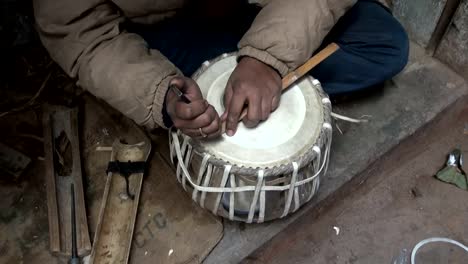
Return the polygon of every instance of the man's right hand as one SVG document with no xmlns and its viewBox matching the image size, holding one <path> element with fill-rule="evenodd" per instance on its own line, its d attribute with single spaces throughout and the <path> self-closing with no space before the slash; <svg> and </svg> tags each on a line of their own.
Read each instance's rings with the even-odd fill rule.
<svg viewBox="0 0 468 264">
<path fill-rule="evenodd" d="M 176 77 L 171 80 L 170 85 L 175 85 L 192 102 L 188 104 L 179 99 L 179 97 L 172 91 L 168 91 L 166 98 L 166 109 L 175 127 L 179 129 L 185 134 L 194 138 L 213 138 L 219 136 L 221 133 L 221 124 L 219 116 L 215 109 L 204 99 L 196 82 L 190 78 L 182 77 Z"/>
</svg>

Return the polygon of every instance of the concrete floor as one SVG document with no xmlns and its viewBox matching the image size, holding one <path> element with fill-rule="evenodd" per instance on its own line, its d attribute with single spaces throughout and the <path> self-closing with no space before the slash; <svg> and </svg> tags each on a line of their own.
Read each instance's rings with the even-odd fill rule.
<svg viewBox="0 0 468 264">
<path fill-rule="evenodd" d="M 440 62 L 425 54 L 419 46 L 412 44 L 410 52 L 410 60 L 406 68 L 390 82 L 386 86 L 384 90 L 367 97 L 344 104 L 335 105 L 333 111 L 345 115 L 357 117 L 364 115 L 372 115 L 371 122 L 358 125 L 337 121 L 343 134 L 334 129 L 332 149 L 329 169 L 326 177 L 321 180 L 321 185 L 318 195 L 307 205 L 295 214 L 280 220 L 260 225 L 247 225 L 224 221 L 224 237 L 204 262 L 208 264 L 229 263 L 237 263 L 246 257 L 263 244 L 325 199 L 330 197 L 337 190 L 346 184 L 382 156 L 420 128 L 435 118 L 438 114 L 451 105 L 457 100 L 468 93 L 468 86 L 465 80 Z"/>
<path fill-rule="evenodd" d="M 390 263 L 405 248 L 409 253 L 417 242 L 430 237 L 448 237 L 468 245 L 468 229 L 465 224 L 468 217 L 467 201 L 468 192 L 457 187 L 437 180 L 433 175 L 445 164 L 447 154 L 454 148 L 460 148 L 464 154 L 464 164 L 468 163 L 468 135 L 463 133 L 464 127 L 468 122 L 468 96 L 440 115 L 437 120 L 406 140 L 334 194 L 332 199 L 304 215 L 243 261 L 245 263 Z M 457 247 L 449 244 L 430 244 L 418 250 L 417 263 L 433 264 L 468 263 L 468 253 Z"/>
</svg>

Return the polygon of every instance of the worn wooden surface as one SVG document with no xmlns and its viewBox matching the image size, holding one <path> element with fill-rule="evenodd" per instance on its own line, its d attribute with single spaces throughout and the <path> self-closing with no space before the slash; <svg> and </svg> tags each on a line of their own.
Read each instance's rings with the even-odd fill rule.
<svg viewBox="0 0 468 264">
<path fill-rule="evenodd" d="M 142 189 L 134 231 L 129 263 L 199 263 L 215 246 L 222 236 L 223 225 L 218 218 L 198 207 L 183 190 L 177 181 L 174 172 L 163 157 L 167 159 L 168 149 L 167 141 L 168 137 L 167 131 L 160 130 L 152 133 L 152 152 L 147 173 L 143 180 Z M 135 128 L 135 124 L 115 111 L 101 105 L 92 100 L 86 100 L 84 122 L 84 138 L 87 143 L 84 152 L 86 156 L 86 173 L 92 181 L 88 182 L 88 202 L 90 225 L 93 233 L 97 221 L 99 208 L 106 176 L 105 172 L 110 153 L 96 151 L 97 147 L 110 146 L 117 137 L 131 143 L 139 142 L 144 136 L 141 130 Z"/>
<path fill-rule="evenodd" d="M 98 223 L 97 225 L 93 247 L 90 259 L 90 263 L 107 263 L 123 264 L 128 263 L 140 197 L 144 173 L 134 173 L 128 177 L 128 191 L 134 196 L 132 200 L 126 192 L 126 182 L 124 177 L 118 173 L 109 172 L 107 176 Z M 131 145 L 125 145 L 118 142 L 118 140 L 113 144 L 110 161 L 116 161 L 125 162 L 129 161 L 136 162 L 147 161 L 151 150 L 151 143 L 148 138 L 143 138 L 141 142 L 129 143 Z"/>
<path fill-rule="evenodd" d="M 144 177 L 131 249 L 129 263 L 168 263 L 199 263 L 216 245 L 223 235 L 223 226 L 220 220 L 197 206 L 183 190 L 177 181 L 173 171 L 167 162 L 167 131 L 160 130 L 152 134 L 153 155 L 151 156 L 147 175 Z M 31 140 L 26 142 L 18 149 L 33 158 L 32 164 L 17 181 L 5 181 L 5 177 L 0 177 L 0 235 L 0 263 L 68 263 L 68 258 L 52 255 L 49 249 L 46 191 L 44 179 L 45 165 L 41 158 L 37 159 L 33 152 L 23 151 L 42 149 L 42 143 Z M 83 105 L 80 109 L 80 138 L 83 167 L 83 177 L 89 229 L 91 238 L 94 236 L 106 179 L 106 168 L 110 156 L 108 152 L 96 151 L 96 147 L 109 147 L 116 138 L 136 137 L 139 133 L 132 122 L 107 106 L 89 96 L 85 96 Z M 29 111 L 10 118 L 8 126 L 2 126 L 4 131 L 11 128 L 17 130 L 19 125 L 15 123 L 34 122 L 32 127 L 43 126 L 35 124 L 36 120 Z"/>
<path fill-rule="evenodd" d="M 43 122 L 44 130 L 44 145 L 46 169 L 47 200 L 48 206 L 49 232 L 50 250 L 54 253 L 70 256 L 72 239 L 71 232 L 70 203 L 70 187 L 73 182 L 75 188 L 75 198 L 77 238 L 77 247 L 79 255 L 85 255 L 89 254 L 91 247 L 84 200 L 79 140 L 78 131 L 78 109 L 74 108 L 70 108 L 47 106 L 45 110 Z M 69 141 L 71 152 L 71 173 L 68 175 L 59 175 L 56 168 L 57 158 L 54 154 L 57 147 L 54 142 L 59 135 L 64 132 Z"/>
<path fill-rule="evenodd" d="M 0 173 L 3 172 L 8 174 L 4 176 L 11 176 L 17 178 L 21 176 L 24 171 L 31 162 L 31 159 L 23 154 L 15 150 L 4 144 L 0 143 Z"/>
</svg>

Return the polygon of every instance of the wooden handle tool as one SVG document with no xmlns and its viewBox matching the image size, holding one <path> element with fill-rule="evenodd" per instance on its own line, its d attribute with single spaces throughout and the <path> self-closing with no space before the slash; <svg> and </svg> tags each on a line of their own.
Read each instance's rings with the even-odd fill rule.
<svg viewBox="0 0 468 264">
<path fill-rule="evenodd" d="M 329 45 L 308 60 L 304 64 L 288 74 L 282 79 L 282 93 L 294 83 L 301 78 L 317 65 L 320 63 L 339 49 L 338 45 L 334 43 L 330 43 Z M 246 107 L 241 114 L 239 119 L 239 123 L 246 116 L 248 112 Z M 222 133 L 224 134 L 226 130 L 226 122 L 222 122 Z"/>
</svg>

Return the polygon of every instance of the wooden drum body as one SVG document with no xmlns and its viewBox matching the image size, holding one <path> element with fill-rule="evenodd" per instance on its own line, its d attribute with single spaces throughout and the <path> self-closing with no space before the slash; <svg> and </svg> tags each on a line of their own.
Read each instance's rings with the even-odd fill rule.
<svg viewBox="0 0 468 264">
<path fill-rule="evenodd" d="M 248 129 L 240 122 L 236 135 L 230 138 L 226 135 L 214 140 L 196 140 L 184 135 L 179 131 L 170 131 L 170 139 L 171 157 L 177 166 L 176 175 L 182 186 L 200 206 L 228 219 L 250 223 L 267 221 L 283 217 L 297 210 L 315 195 L 319 187 L 320 177 L 326 173 L 332 136 L 331 117 L 331 103 L 328 97 L 323 91 L 319 82 L 308 75 L 298 81 L 282 94 L 280 105 L 276 111 L 272 113 L 268 120 L 259 124 L 256 128 Z M 224 111 L 223 100 L 224 90 L 229 77 L 236 65 L 236 54 L 226 54 L 210 62 L 206 62 L 193 76 L 202 91 L 204 97 L 221 115 Z"/>
</svg>

